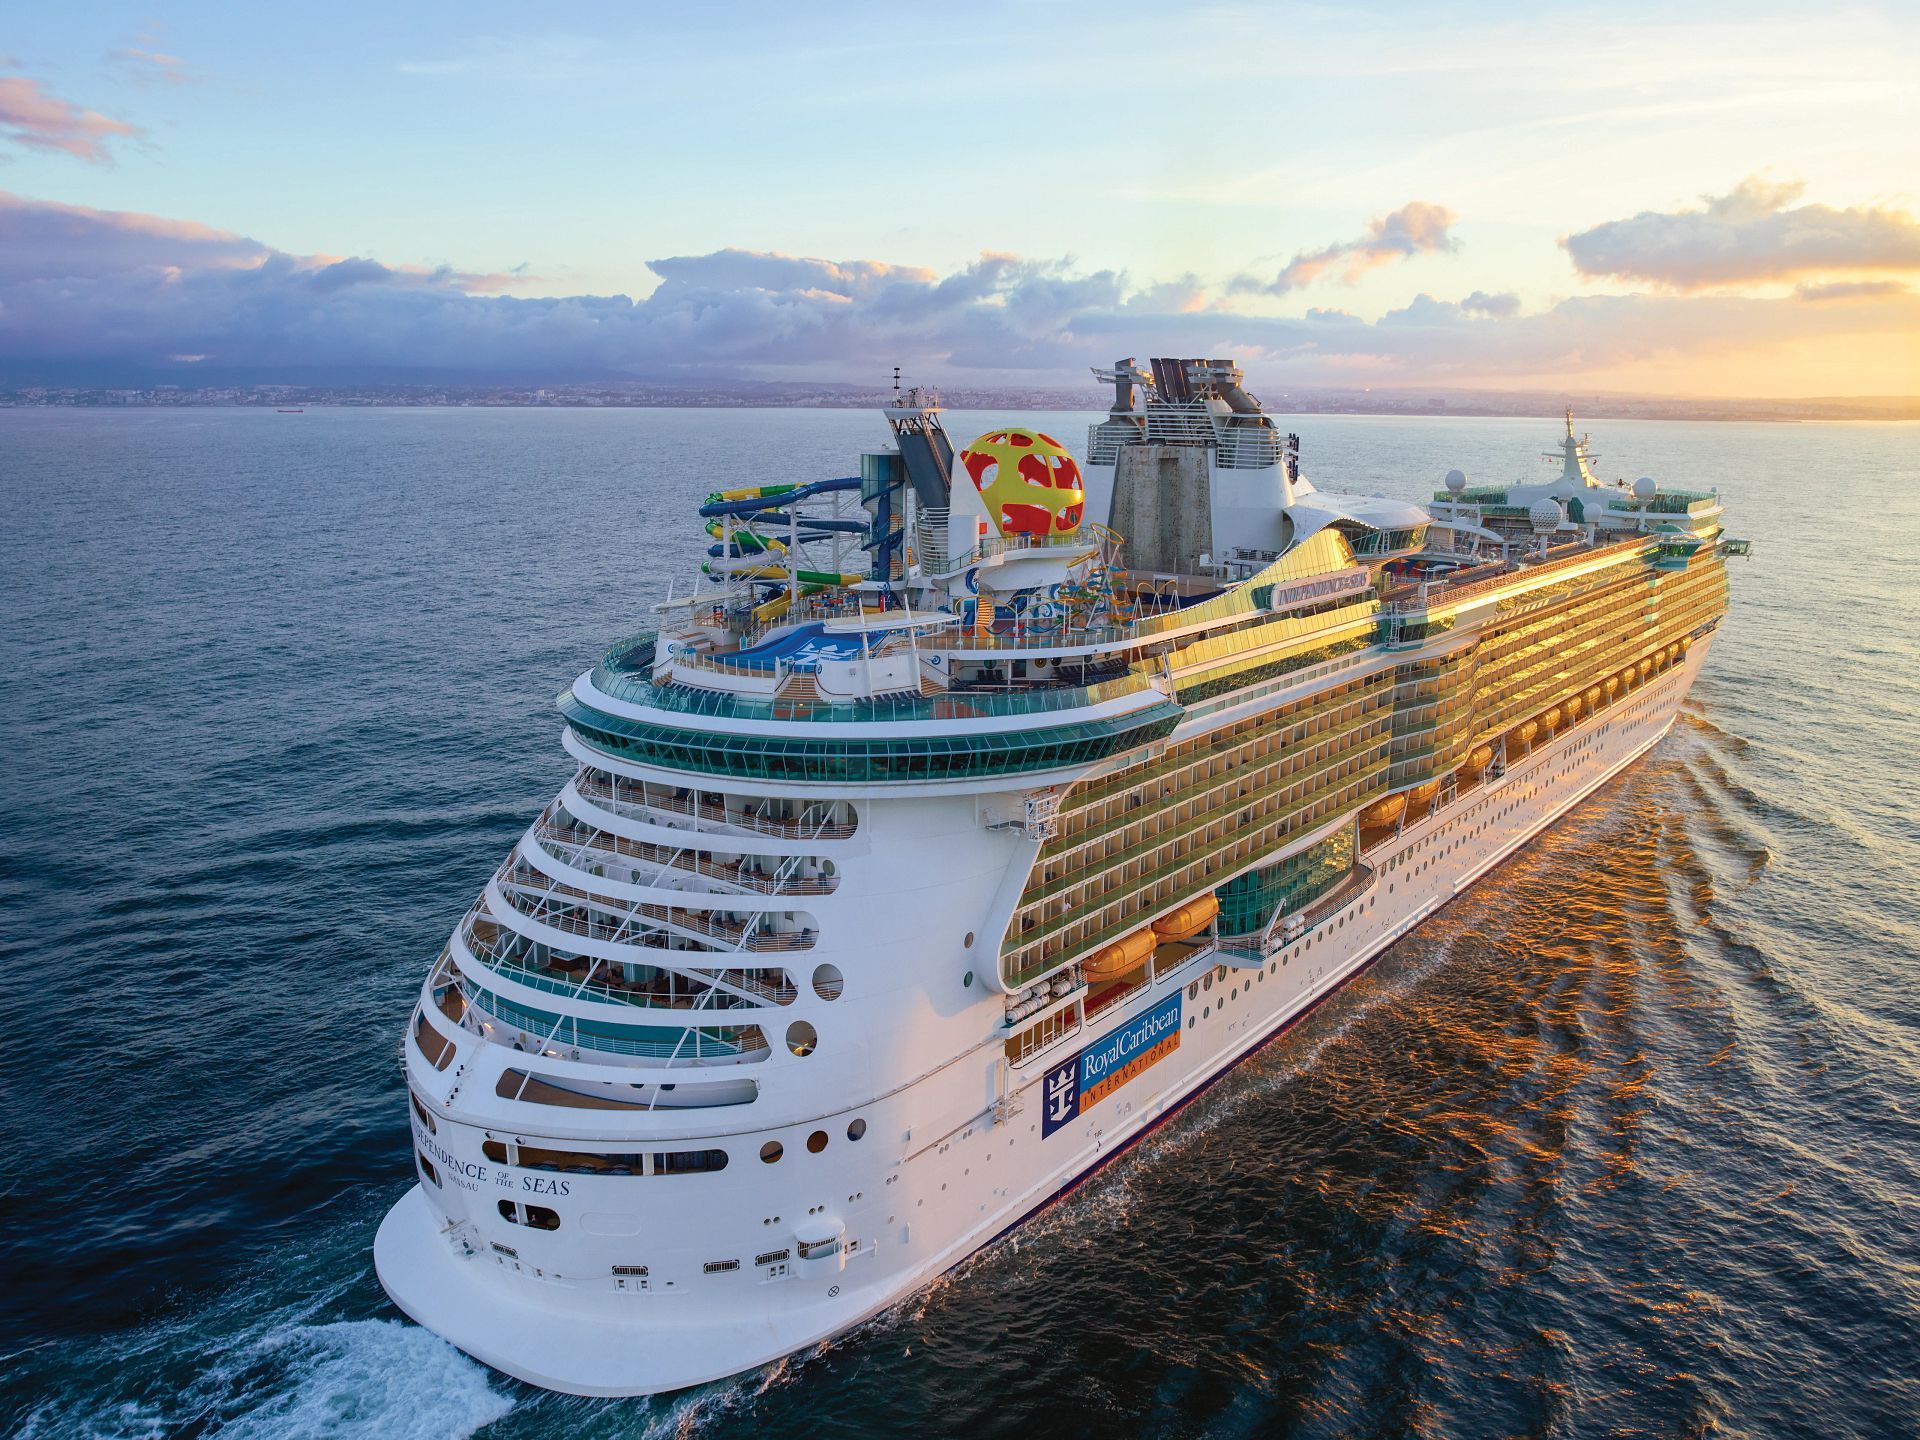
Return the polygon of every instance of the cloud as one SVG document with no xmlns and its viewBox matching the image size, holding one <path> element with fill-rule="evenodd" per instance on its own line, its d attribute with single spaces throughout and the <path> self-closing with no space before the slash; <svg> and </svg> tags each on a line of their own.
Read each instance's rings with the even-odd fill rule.
<svg viewBox="0 0 1920 1440">
<path fill-rule="evenodd" d="M 0 193 L 0 366 L 13 376 L 77 369 L 128 374 L 171 368 L 183 381 L 209 369 L 271 378 L 274 371 L 459 372 L 474 377 L 877 377 L 896 362 L 927 378 L 1070 381 L 1122 354 L 1233 355 L 1265 383 L 1451 384 L 1603 373 L 1638 362 L 1751 353 L 1757 346 L 1920 330 L 1920 295 L 1783 298 L 1675 295 L 1581 296 L 1529 313 L 1511 295 L 1474 292 L 1455 302 L 1424 294 L 1374 320 L 1323 307 L 1299 316 L 1252 315 L 1211 305 L 1196 278 L 1137 284 L 1123 273 L 991 252 L 948 273 L 868 259 L 832 260 L 732 248 L 650 261 L 661 282 L 649 295 L 527 298 L 491 293 L 516 277 L 351 257 L 294 255 L 231 231 L 164 217 L 54 204 Z"/>
<path fill-rule="evenodd" d="M 1269 282 L 1250 276 L 1235 277 L 1229 287 L 1232 292 L 1280 295 L 1304 287 L 1337 268 L 1350 283 L 1371 270 L 1418 254 L 1449 253 L 1459 248 L 1449 229 L 1459 217 L 1446 207 L 1417 200 L 1369 222 L 1366 234 L 1352 241 L 1333 244 L 1314 252 L 1300 252 Z"/>
<path fill-rule="evenodd" d="M 1796 296 L 1812 303 L 1895 296 L 1909 293 L 1905 284 L 1895 280 L 1872 281 L 1847 281 L 1818 284 L 1802 284 L 1796 287 Z"/>
<path fill-rule="evenodd" d="M 1518 313 L 1520 306 L 1519 296 L 1511 292 L 1489 293 L 1475 290 L 1459 303 L 1463 311 L 1490 316 L 1505 317 Z"/>
<path fill-rule="evenodd" d="M 60 152 L 94 163 L 110 163 L 112 157 L 107 147 L 110 140 L 139 138 L 145 133 L 137 126 L 88 110 L 84 110 L 42 89 L 37 81 L 22 75 L 0 75 L 0 141 L 28 148 Z"/>
<path fill-rule="evenodd" d="M 1800 183 L 1775 184 L 1752 176 L 1723 197 L 1704 196 L 1704 209 L 1669 212 L 1647 211 L 1564 237 L 1562 243 L 1579 273 L 1649 281 L 1678 290 L 1695 290 L 1717 285 L 1784 280 L 1805 274 L 1842 271 L 1920 269 L 1920 221 L 1907 211 L 1884 208 L 1835 208 L 1817 204 L 1788 208 L 1805 190 Z"/>
<path fill-rule="evenodd" d="M 152 42 L 146 37 L 142 37 L 144 43 L 111 51 L 109 58 L 131 84 L 143 87 L 176 87 L 200 84 L 200 76 L 188 67 L 182 58 L 150 47 Z"/>
</svg>

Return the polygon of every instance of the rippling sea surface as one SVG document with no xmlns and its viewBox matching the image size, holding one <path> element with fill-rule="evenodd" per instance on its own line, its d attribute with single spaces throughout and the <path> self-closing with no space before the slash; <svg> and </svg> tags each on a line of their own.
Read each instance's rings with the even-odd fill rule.
<svg viewBox="0 0 1920 1440">
<path fill-rule="evenodd" d="M 26 1436 L 561 1436 L 822 1434 L 1911 1436 L 1920 1424 L 1920 643 L 1920 428 L 1597 423 L 1601 472 L 1719 489 L 1754 558 L 1734 564 L 1734 608 L 1679 726 L 1652 754 L 1074 1196 L 875 1323 L 770 1370 L 660 1401 L 583 1402 L 507 1382 L 396 1316 L 369 1263 L 376 1221 L 413 1181 L 398 1053 L 401 1025 L 430 957 L 511 843 L 568 774 L 552 697 L 694 566 L 704 545 L 691 508 L 713 488 L 845 473 L 883 425 L 853 411 L 0 411 L 0 908 L 0 1014 L 5 1031 L 0 1430 Z M 1327 485 L 1420 498 L 1455 464 L 1481 482 L 1539 477 L 1558 421 L 1313 418 L 1299 417 L 1308 472 Z M 1078 446 L 1083 417 L 1034 418 Z M 955 415 L 961 439 L 1012 416 Z"/>
</svg>

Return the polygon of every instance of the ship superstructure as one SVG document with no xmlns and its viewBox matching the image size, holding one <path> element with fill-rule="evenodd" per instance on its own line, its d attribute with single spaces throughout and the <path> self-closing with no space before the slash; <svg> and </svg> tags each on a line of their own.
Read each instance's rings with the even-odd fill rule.
<svg viewBox="0 0 1920 1440">
<path fill-rule="evenodd" d="M 747 1369 L 839 1333 L 933 1278 L 1067 1189 L 1652 745 L 1670 726 L 1726 606 L 1725 538 L 1715 496 L 1598 481 L 1569 418 L 1561 476 L 1532 486 L 1472 487 L 1455 471 L 1430 506 L 1318 490 L 1302 473 L 1298 438 L 1281 432 L 1222 360 L 1125 360 L 1099 373 L 1115 396 L 1081 463 L 1045 432 L 1007 427 L 954 448 L 933 395 L 906 391 L 885 412 L 891 440 L 847 475 L 714 493 L 699 511 L 711 541 L 700 588 L 660 605 L 655 629 L 616 645 L 559 698 L 576 774 L 531 826 L 452 934 L 426 980 L 403 1044 L 420 1181 L 386 1218 L 375 1249 L 381 1279 L 402 1309 L 480 1359 L 538 1385 L 586 1394 L 655 1393 Z"/>
</svg>

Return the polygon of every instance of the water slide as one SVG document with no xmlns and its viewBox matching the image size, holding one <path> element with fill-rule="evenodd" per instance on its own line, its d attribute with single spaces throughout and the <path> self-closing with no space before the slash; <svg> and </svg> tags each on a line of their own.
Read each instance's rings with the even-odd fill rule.
<svg viewBox="0 0 1920 1440">
<path fill-rule="evenodd" d="M 757 515 L 806 500 L 821 494 L 860 490 L 859 476 L 835 478 L 798 485 L 772 485 L 740 490 L 714 493 L 699 511 L 701 518 L 710 519 L 730 515 Z M 810 520 L 803 517 L 802 523 L 809 525 L 823 524 L 846 525 L 854 522 L 831 522 Z M 860 521 L 858 529 L 865 530 L 865 523 Z"/>
</svg>

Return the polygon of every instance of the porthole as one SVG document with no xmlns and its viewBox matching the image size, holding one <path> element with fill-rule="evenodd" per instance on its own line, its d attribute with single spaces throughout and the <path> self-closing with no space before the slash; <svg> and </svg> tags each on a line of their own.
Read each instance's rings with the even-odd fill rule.
<svg viewBox="0 0 1920 1440">
<path fill-rule="evenodd" d="M 1187 988 L 1187 998 L 1190 1000 L 1197 999 L 1199 988 L 1198 982 L 1192 982 Z"/>
<path fill-rule="evenodd" d="M 810 1153 L 817 1154 L 823 1152 L 828 1143 L 828 1137 L 825 1131 L 815 1131 L 810 1134 L 807 1141 L 807 1148 Z"/>
<path fill-rule="evenodd" d="M 849 1123 L 847 1130 L 847 1136 L 850 1141 L 859 1141 L 867 1131 L 867 1122 L 862 1118 L 856 1118 Z"/>
<path fill-rule="evenodd" d="M 801 1019 L 788 1026 L 786 1034 L 786 1043 L 791 1053 L 799 1057 L 809 1056 L 817 1047 L 818 1039 L 816 1028 L 810 1023 Z"/>
<path fill-rule="evenodd" d="M 829 963 L 823 963 L 815 968 L 812 977 L 812 986 L 816 994 L 823 1000 L 831 1001 L 840 997 L 844 989 L 844 974 L 838 967 Z"/>
<path fill-rule="evenodd" d="M 783 1145 L 778 1140 L 771 1140 L 762 1145 L 760 1152 L 760 1157 L 764 1163 L 771 1164 L 782 1158 L 784 1151 Z"/>
<path fill-rule="evenodd" d="M 963 944 L 963 948 L 971 949 L 975 942 L 975 934 L 971 931 L 967 931 L 964 937 Z"/>
<path fill-rule="evenodd" d="M 1210 991 L 1213 984 L 1213 975 L 1210 973 L 1204 977 L 1202 983 L 1205 990 Z"/>
<path fill-rule="evenodd" d="M 963 988 L 969 988 L 973 985 L 975 976 L 973 971 L 969 970 L 963 977 Z"/>
</svg>

